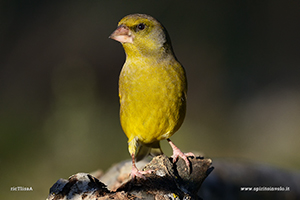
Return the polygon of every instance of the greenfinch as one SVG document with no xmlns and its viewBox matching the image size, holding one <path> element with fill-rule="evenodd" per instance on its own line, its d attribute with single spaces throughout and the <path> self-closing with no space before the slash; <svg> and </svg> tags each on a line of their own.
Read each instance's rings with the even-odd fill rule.
<svg viewBox="0 0 300 200">
<path fill-rule="evenodd" d="M 135 160 L 139 160 L 149 154 L 157 155 L 162 154 L 159 143 L 160 140 L 167 139 L 173 150 L 173 162 L 176 162 L 178 155 L 184 159 L 189 171 L 189 161 L 186 156 L 193 155 L 192 153 L 184 154 L 175 146 L 169 138 L 178 130 L 183 123 L 186 111 L 187 80 L 184 68 L 178 61 L 173 51 L 169 36 L 163 25 L 151 16 L 144 14 L 131 14 L 121 19 L 116 30 L 109 37 L 121 43 L 126 53 L 126 60 L 121 71 L 119 78 L 120 120 L 122 128 L 128 138 L 128 146 L 129 152 L 132 158 L 132 165 L 131 178 L 138 177 L 145 178 L 144 174 L 151 173 L 151 171 L 142 171 L 138 170 L 135 164 Z"/>
</svg>

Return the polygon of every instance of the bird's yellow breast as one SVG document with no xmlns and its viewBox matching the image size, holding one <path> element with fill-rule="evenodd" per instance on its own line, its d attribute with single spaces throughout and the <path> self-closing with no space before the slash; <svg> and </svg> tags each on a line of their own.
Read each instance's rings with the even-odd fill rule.
<svg viewBox="0 0 300 200">
<path fill-rule="evenodd" d="M 182 123 L 185 115 L 186 99 L 186 87 L 187 89 L 185 74 L 183 67 L 171 55 L 170 58 L 164 58 L 161 62 L 157 59 L 145 58 L 142 59 L 136 58 L 132 60 L 128 57 L 122 69 L 119 80 L 120 112 L 120 118 L 122 127 L 129 141 L 137 137 L 139 141 L 145 144 L 149 144 L 161 140 L 168 138 L 176 131 L 178 130 Z"/>
</svg>

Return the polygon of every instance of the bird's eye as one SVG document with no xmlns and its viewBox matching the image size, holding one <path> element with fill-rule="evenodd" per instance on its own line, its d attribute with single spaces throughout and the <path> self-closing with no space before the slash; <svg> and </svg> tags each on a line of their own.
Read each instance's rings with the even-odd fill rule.
<svg viewBox="0 0 300 200">
<path fill-rule="evenodd" d="M 137 29 L 139 30 L 143 30 L 145 28 L 145 24 L 141 23 L 137 25 Z"/>
</svg>

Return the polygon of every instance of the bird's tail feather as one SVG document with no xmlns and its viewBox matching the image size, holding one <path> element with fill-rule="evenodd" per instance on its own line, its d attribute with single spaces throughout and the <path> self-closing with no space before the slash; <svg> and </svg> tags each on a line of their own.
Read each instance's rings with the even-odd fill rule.
<svg viewBox="0 0 300 200">
<path fill-rule="evenodd" d="M 150 145 L 149 146 L 141 145 L 136 155 L 136 160 L 137 162 L 141 160 L 145 157 L 149 155 L 154 156 L 152 157 L 163 154 L 162 150 L 161 149 L 159 141 L 158 141 L 154 143 L 153 143 Z"/>
</svg>

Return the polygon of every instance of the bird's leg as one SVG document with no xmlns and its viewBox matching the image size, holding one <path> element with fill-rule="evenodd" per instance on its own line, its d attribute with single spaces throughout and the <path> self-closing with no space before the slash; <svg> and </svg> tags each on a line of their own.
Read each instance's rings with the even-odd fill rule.
<svg viewBox="0 0 300 200">
<path fill-rule="evenodd" d="M 167 140 L 169 143 L 173 150 L 173 155 L 171 157 L 173 158 L 173 162 L 174 164 L 179 156 L 185 161 L 185 162 L 187 166 L 189 171 L 190 171 L 190 163 L 187 157 L 187 156 L 191 156 L 195 157 L 195 156 L 192 152 L 186 153 L 184 153 L 176 146 L 175 145 L 170 139 L 167 139 Z"/>
<path fill-rule="evenodd" d="M 131 154 L 132 158 L 132 167 L 131 176 L 132 180 L 136 178 L 134 177 L 138 177 L 143 179 L 146 180 L 146 177 L 143 175 L 147 174 L 150 174 L 154 171 L 152 170 L 142 171 L 138 170 L 137 166 L 136 168 L 135 159 L 135 155 L 133 154 Z"/>
</svg>

